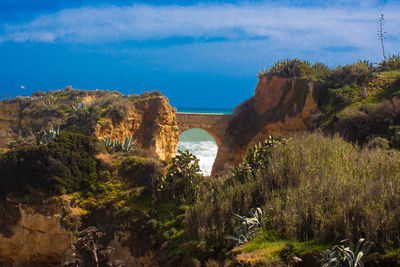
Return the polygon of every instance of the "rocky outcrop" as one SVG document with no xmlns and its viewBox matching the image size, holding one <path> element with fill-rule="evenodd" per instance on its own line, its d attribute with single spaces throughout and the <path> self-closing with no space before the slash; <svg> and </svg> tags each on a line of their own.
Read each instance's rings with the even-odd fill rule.
<svg viewBox="0 0 400 267">
<path fill-rule="evenodd" d="M 230 123 L 223 140 L 219 147 L 216 159 L 213 166 L 212 174 L 215 175 L 240 163 L 248 150 L 257 143 L 266 139 L 269 135 L 286 137 L 302 133 L 312 127 L 312 117 L 318 113 L 317 103 L 314 97 L 314 90 L 318 83 L 303 79 L 298 79 L 283 77 L 276 75 L 268 74 L 261 77 L 255 89 L 255 95 L 238 106 L 234 110 L 234 116 Z"/>
<path fill-rule="evenodd" d="M 60 121 L 56 114 L 51 111 L 40 115 L 37 113 L 32 111 L 33 102 L 30 97 L 24 98 L 19 97 L 8 100 L 0 101 L 0 147 L 6 147 L 11 144 L 16 143 L 27 143 L 34 140 L 33 133 L 37 132 L 46 127 L 49 122 L 58 123 Z"/>
<path fill-rule="evenodd" d="M 6 211 L 13 213 L 13 216 L 6 216 L 8 221 L 7 226 L 1 223 L 5 223 L 2 217 L 0 220 L 0 255 L 0 266 L 9 267 L 54 267 L 63 266 L 64 263 L 72 261 L 75 257 L 71 244 L 74 241 L 72 232 L 66 230 L 67 225 L 71 226 L 72 221 L 80 224 L 85 211 L 75 206 L 70 206 L 74 202 L 69 195 L 64 195 L 54 200 L 46 200 L 42 202 L 31 205 L 22 205 L 14 201 L 7 203 L 7 209 L 5 209 L 5 204 L 1 203 L 1 212 L 3 216 Z M 131 248 L 128 244 L 131 233 L 129 232 L 115 232 L 113 238 L 106 246 L 111 252 L 108 257 L 108 263 L 113 262 L 121 264 L 117 266 L 158 266 L 156 255 L 153 255 L 151 250 L 141 257 L 136 257 L 132 255 Z"/>
<path fill-rule="evenodd" d="M 179 133 L 176 121 L 176 110 L 170 106 L 167 98 L 161 96 L 148 99 L 135 101 L 130 106 L 127 116 L 122 120 L 117 122 L 108 117 L 101 118 L 94 131 L 94 135 L 99 138 L 110 137 L 123 140 L 125 136 L 131 136 L 138 141 L 138 149 L 143 149 L 151 152 L 157 155 L 162 160 L 168 161 L 175 155 L 179 138 Z"/>
<path fill-rule="evenodd" d="M 68 232 L 62 227 L 60 222 L 61 214 L 57 213 L 46 215 L 39 213 L 33 209 L 28 207 L 22 208 L 20 205 L 19 210 L 20 217 L 16 224 L 11 227 L 12 234 L 8 235 L 4 235 L 0 234 L 0 266 L 11 266 L 15 267 L 24 266 L 60 266 L 70 256 L 72 252 L 70 248 L 71 238 Z"/>
<path fill-rule="evenodd" d="M 72 129 L 71 121 L 75 119 L 75 124 L 79 124 L 77 128 L 85 134 L 92 135 L 98 138 L 111 137 L 123 141 L 126 136 L 132 136 L 137 142 L 138 148 L 146 150 L 157 155 L 160 159 L 168 161 L 175 155 L 179 134 L 175 117 L 176 110 L 170 106 L 167 98 L 160 95 L 145 97 L 132 100 L 116 92 L 88 91 L 68 89 L 63 91 L 58 91 L 52 95 L 59 100 L 47 106 L 42 103 L 49 95 L 43 94 L 30 97 L 18 97 L 10 100 L 0 101 L 0 148 L 3 148 L 35 143 L 35 135 L 44 129 L 48 129 L 50 125 L 61 125 L 61 130 Z M 80 114 L 72 110 L 73 101 L 84 104 L 89 111 L 89 115 L 84 113 Z M 112 112 L 108 112 L 113 103 L 116 108 L 121 108 L 124 113 L 121 119 L 116 120 L 112 118 Z"/>
</svg>

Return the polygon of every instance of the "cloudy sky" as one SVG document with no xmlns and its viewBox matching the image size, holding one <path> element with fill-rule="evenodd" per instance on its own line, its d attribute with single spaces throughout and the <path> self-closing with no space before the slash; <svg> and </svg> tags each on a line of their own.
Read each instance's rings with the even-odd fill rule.
<svg viewBox="0 0 400 267">
<path fill-rule="evenodd" d="M 138 2 L 125 0 L 106 1 L 102 0 L 0 0 L 0 95 L 6 94 L 10 95 L 27 94 L 37 90 L 61 89 L 68 85 L 82 89 L 103 89 L 116 90 L 126 93 L 137 93 L 150 90 L 159 90 L 167 96 L 174 107 L 197 107 L 232 108 L 253 94 L 259 70 L 270 66 L 274 61 L 292 57 L 325 63 L 332 67 L 353 62 L 359 59 L 367 59 L 377 63 L 381 58 L 379 42 L 376 35 L 378 16 L 384 12 L 386 33 L 385 47 L 388 53 L 400 53 L 400 1 L 356 0 L 314 1 L 175 1 L 171 0 Z"/>
</svg>

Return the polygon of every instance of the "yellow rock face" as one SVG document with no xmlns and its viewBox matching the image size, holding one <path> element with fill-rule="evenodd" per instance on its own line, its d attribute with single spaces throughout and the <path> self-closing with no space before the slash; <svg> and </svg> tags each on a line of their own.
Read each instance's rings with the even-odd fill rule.
<svg viewBox="0 0 400 267">
<path fill-rule="evenodd" d="M 109 118 L 102 118 L 97 125 L 93 134 L 98 138 L 103 138 L 107 137 L 116 138 L 122 141 L 127 136 L 132 136 L 137 142 L 138 149 L 144 149 L 154 153 L 162 160 L 168 161 L 175 155 L 179 138 L 179 133 L 175 116 L 177 111 L 170 106 L 167 98 L 161 96 L 143 100 L 139 100 L 132 103 L 128 116 L 120 122 L 115 123 Z"/>
<path fill-rule="evenodd" d="M 33 210 L 20 208 L 21 219 L 12 229 L 14 234 L 10 238 L 0 235 L 0 266 L 2 262 L 12 263 L 15 266 L 24 266 L 25 263 L 36 263 L 42 266 L 60 266 L 63 261 L 72 253 L 70 249 L 70 238 L 68 233 L 60 224 L 60 220 L 61 214 L 55 214 L 50 216 L 46 216 L 35 212 Z"/>
<path fill-rule="evenodd" d="M 92 135 L 98 138 L 110 137 L 123 141 L 126 136 L 132 136 L 137 142 L 138 148 L 147 150 L 156 154 L 162 160 L 170 160 L 175 154 L 179 136 L 175 115 L 176 115 L 176 110 L 170 106 L 167 98 L 163 96 L 158 96 L 131 102 L 127 116 L 118 122 L 112 121 L 111 117 L 104 117 L 97 121 L 90 122 L 91 127 L 89 130 Z M 67 113 L 56 117 L 50 114 L 33 114 L 29 109 L 29 105 L 36 101 L 35 98 L 15 98 L 10 100 L 0 102 L 0 147 L 7 147 L 10 143 L 21 140 L 34 139 L 34 135 L 43 130 L 48 128 L 50 124 L 56 125 L 61 123 L 61 130 L 68 117 Z M 96 96 L 92 94 L 81 98 L 80 101 L 88 105 L 96 105 Z M 115 97 L 119 96 L 111 93 L 107 93 Z"/>
</svg>

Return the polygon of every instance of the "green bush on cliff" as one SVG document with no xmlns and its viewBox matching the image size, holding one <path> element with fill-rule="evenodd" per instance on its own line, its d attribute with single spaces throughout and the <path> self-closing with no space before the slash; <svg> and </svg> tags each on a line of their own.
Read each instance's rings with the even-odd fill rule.
<svg viewBox="0 0 400 267">
<path fill-rule="evenodd" d="M 378 136 L 389 140 L 389 145 L 393 148 L 400 148 L 400 139 L 398 133 L 400 125 L 400 99 L 394 98 L 390 101 L 387 100 L 377 104 L 371 104 L 353 107 L 348 107 L 336 115 L 332 121 L 324 127 L 326 131 L 335 132 L 339 133 L 347 140 L 364 144 Z"/>
<path fill-rule="evenodd" d="M 65 125 L 63 125 L 63 130 L 76 133 L 80 133 L 85 135 L 89 135 L 92 133 L 94 125 L 96 125 L 97 120 L 100 118 L 100 112 L 98 108 L 94 107 L 88 107 L 90 108 L 80 109 L 78 110 L 73 112 L 66 118 Z"/>
<path fill-rule="evenodd" d="M 127 181 L 133 185 L 138 186 L 142 186 L 151 191 L 155 192 L 157 188 L 159 179 L 163 174 L 163 169 L 165 166 L 158 160 L 151 158 L 132 157 L 128 157 L 123 161 L 119 170 L 119 175 Z"/>
<path fill-rule="evenodd" d="M 348 64 L 342 67 L 340 66 L 330 71 L 326 78 L 327 84 L 332 88 L 340 88 L 346 85 L 353 83 L 362 84 L 360 83 L 366 82 L 367 78 L 371 77 L 374 70 L 371 66 L 364 62 L 360 61 L 353 64 Z"/>
<path fill-rule="evenodd" d="M 47 145 L 36 146 L 12 150 L 2 155 L 0 159 L 0 183 L 2 184 L 0 194 L 12 193 L 21 195 L 32 189 L 42 190 L 50 194 L 60 194 L 66 192 L 72 192 L 89 188 L 96 175 L 98 163 L 94 156 L 96 152 L 96 139 L 79 134 L 64 132 Z"/>
<path fill-rule="evenodd" d="M 128 96 L 128 99 L 133 102 L 135 101 L 147 99 L 149 98 L 162 96 L 161 92 L 156 90 L 152 90 L 154 91 L 144 92 L 139 95 L 132 95 Z"/>
<path fill-rule="evenodd" d="M 291 77 L 310 78 L 319 79 L 323 79 L 327 74 L 329 70 L 326 65 L 318 62 L 312 64 L 307 61 L 295 59 L 288 59 L 281 61 L 274 62 L 273 66 L 271 66 L 268 70 L 262 71 L 258 74 L 259 77 L 267 73 L 275 73 L 286 76 Z"/>
</svg>

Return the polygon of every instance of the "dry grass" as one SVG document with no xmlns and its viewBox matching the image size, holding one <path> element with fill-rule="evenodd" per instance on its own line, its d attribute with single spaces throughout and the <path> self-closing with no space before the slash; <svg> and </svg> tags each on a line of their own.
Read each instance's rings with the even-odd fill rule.
<svg viewBox="0 0 400 267">
<path fill-rule="evenodd" d="M 397 221 L 400 216 L 400 152 L 375 149 L 369 150 L 347 143 L 338 137 L 328 138 L 318 134 L 314 134 L 291 140 L 285 145 L 278 145 L 273 151 L 270 157 L 265 159 L 267 167 L 257 170 L 256 175 L 248 175 L 244 177 L 231 177 L 222 182 L 215 184 L 213 189 L 187 213 L 187 226 L 192 233 L 196 233 L 204 238 L 214 240 L 220 245 L 226 244 L 221 235 L 232 231 L 231 212 L 246 214 L 251 207 L 259 206 L 263 208 L 264 218 L 264 228 L 276 230 L 282 239 L 295 239 L 301 241 L 313 240 L 323 243 L 330 243 L 347 238 L 354 239 L 365 237 L 383 247 L 398 247 L 400 243 L 400 226 Z"/>
</svg>

